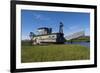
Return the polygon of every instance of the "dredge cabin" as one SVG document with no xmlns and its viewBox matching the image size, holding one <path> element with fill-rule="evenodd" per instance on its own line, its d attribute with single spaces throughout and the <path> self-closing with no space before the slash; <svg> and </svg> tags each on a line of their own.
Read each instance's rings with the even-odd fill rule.
<svg viewBox="0 0 100 73">
<path fill-rule="evenodd" d="M 33 41 L 33 45 L 38 44 L 52 43 L 64 43 L 64 36 L 63 29 L 63 25 L 60 21 L 59 32 L 56 33 L 52 33 L 52 28 L 44 27 L 39 28 L 37 29 L 38 33 L 38 35 L 34 36 L 32 40 Z"/>
</svg>

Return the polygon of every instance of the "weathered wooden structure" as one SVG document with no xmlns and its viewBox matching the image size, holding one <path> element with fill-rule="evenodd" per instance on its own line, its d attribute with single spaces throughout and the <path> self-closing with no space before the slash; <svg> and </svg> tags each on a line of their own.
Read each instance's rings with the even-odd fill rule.
<svg viewBox="0 0 100 73">
<path fill-rule="evenodd" d="M 64 39 L 63 26 L 62 22 L 61 24 L 60 22 L 59 32 L 55 33 L 52 33 L 52 28 L 43 27 L 39 28 L 38 28 L 37 32 L 38 30 L 38 35 L 34 36 L 32 40 L 33 40 L 33 43 L 34 45 L 37 44 L 50 43 L 64 43 L 65 40 Z"/>
</svg>

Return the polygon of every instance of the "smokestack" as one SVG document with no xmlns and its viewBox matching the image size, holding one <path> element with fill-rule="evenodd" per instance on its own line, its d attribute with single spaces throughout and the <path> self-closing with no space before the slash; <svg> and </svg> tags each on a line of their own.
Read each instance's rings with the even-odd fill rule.
<svg viewBox="0 0 100 73">
<path fill-rule="evenodd" d="M 49 28 L 50 35 L 52 32 L 52 28 Z"/>
<path fill-rule="evenodd" d="M 60 22 L 59 31 L 59 33 L 63 33 L 63 24 L 64 23 Z"/>
</svg>

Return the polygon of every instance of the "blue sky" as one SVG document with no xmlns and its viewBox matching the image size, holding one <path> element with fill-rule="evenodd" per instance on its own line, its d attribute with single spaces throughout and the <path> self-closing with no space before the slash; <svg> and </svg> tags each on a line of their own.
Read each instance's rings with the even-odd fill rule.
<svg viewBox="0 0 100 73">
<path fill-rule="evenodd" d="M 33 33 L 37 34 L 37 28 L 42 27 L 51 27 L 53 32 L 58 32 L 59 30 L 59 24 L 61 21 L 64 25 L 64 29 L 63 29 L 65 37 L 66 36 L 75 32 L 81 31 L 85 31 L 85 35 L 90 35 L 90 14 L 88 13 L 84 13 L 80 12 L 82 13 L 76 12 L 64 12 L 48 11 L 44 11 L 28 10 L 21 10 L 21 21 L 22 35 L 22 39 L 26 39 L 30 37 L 27 36 L 29 36 L 29 32 L 35 32 Z"/>
</svg>

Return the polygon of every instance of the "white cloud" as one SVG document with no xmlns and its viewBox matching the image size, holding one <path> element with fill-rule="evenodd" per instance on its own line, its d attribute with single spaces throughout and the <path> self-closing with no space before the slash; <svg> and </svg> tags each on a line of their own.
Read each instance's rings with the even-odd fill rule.
<svg viewBox="0 0 100 73">
<path fill-rule="evenodd" d="M 50 20 L 50 18 L 45 16 L 41 14 L 34 14 L 32 15 L 36 18 L 34 19 L 41 20 Z"/>
<path fill-rule="evenodd" d="M 22 40 L 29 40 L 30 39 L 29 36 L 26 36 L 22 35 Z"/>
<path fill-rule="evenodd" d="M 76 25 L 74 26 L 70 26 L 69 29 L 72 30 L 83 29 L 82 27 Z"/>
<path fill-rule="evenodd" d="M 69 27 L 68 30 L 65 31 L 65 36 L 78 32 L 83 31 L 85 32 L 85 29 L 81 26 L 75 25 L 74 27 L 73 25 Z"/>
</svg>

